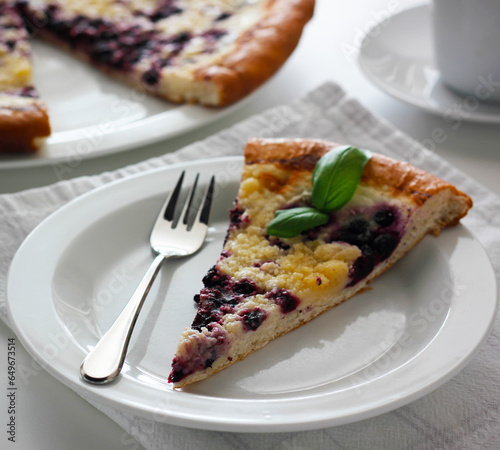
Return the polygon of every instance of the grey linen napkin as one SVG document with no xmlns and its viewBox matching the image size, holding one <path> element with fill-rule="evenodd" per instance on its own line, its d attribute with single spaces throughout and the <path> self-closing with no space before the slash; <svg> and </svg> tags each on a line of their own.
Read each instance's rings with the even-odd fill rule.
<svg viewBox="0 0 500 450">
<path fill-rule="evenodd" d="M 241 154 L 244 143 L 249 137 L 311 137 L 352 144 L 405 160 L 445 179 L 469 194 L 474 200 L 474 207 L 463 223 L 469 227 L 487 250 L 493 263 L 498 281 L 500 273 L 500 198 L 367 110 L 335 84 L 326 83 L 304 97 L 289 104 L 273 108 L 200 142 L 195 143 L 178 151 L 112 172 L 65 181 L 46 187 L 0 196 L 0 317 L 8 324 L 5 301 L 5 286 L 8 267 L 15 252 L 29 232 L 49 214 L 75 197 L 96 187 L 125 176 L 169 164 L 196 159 Z M 492 332 L 477 354 L 461 373 L 429 395 L 395 411 L 357 423 L 313 431 L 267 434 L 226 433 L 188 429 L 147 420 L 94 401 L 89 401 L 114 420 L 148 449 L 239 449 L 246 448 L 259 449 L 396 448 L 500 448 L 500 324 L 497 318 Z"/>
</svg>

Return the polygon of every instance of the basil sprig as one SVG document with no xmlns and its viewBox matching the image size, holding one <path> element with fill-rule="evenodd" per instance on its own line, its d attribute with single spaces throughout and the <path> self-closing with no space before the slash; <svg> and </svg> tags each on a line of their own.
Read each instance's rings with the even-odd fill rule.
<svg viewBox="0 0 500 450">
<path fill-rule="evenodd" d="M 353 195 L 361 178 L 363 169 L 370 156 L 367 152 L 348 146 L 342 146 L 326 153 L 318 162 L 313 173 L 313 178 L 312 201 L 315 207 L 320 211 L 329 212 L 339 209 L 347 203 Z"/>
<path fill-rule="evenodd" d="M 329 218 L 328 213 L 341 208 L 351 199 L 360 181 L 364 166 L 371 156 L 371 152 L 348 146 L 339 146 L 326 153 L 318 162 L 313 173 L 312 182 L 313 186 L 311 197 L 314 207 L 300 207 L 277 211 L 275 217 L 268 226 L 267 233 L 269 235 L 285 238 L 295 237 L 304 231 L 327 223 Z"/>
<path fill-rule="evenodd" d="M 308 207 L 297 207 L 289 209 L 276 211 L 276 216 L 271 222 L 268 227 L 267 232 L 270 235 L 286 238 L 293 237 L 308 229 L 325 224 L 330 219 L 328 215 L 314 208 Z"/>
</svg>

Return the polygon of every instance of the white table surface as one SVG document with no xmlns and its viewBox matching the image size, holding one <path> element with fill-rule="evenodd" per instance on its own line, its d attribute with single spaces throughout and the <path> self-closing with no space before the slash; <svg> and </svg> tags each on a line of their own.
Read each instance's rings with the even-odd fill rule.
<svg viewBox="0 0 500 450">
<path fill-rule="evenodd" d="M 419 142 L 428 143 L 435 128 L 450 128 L 441 117 L 427 113 L 392 98 L 372 85 L 359 70 L 355 56 L 347 57 L 345 50 L 359 44 L 361 36 L 387 11 L 399 11 L 423 2 L 411 0 L 317 0 L 316 14 L 308 26 L 298 48 L 281 71 L 247 104 L 229 117 L 183 136 L 142 148 L 82 161 L 71 173 L 71 177 L 94 174 L 128 165 L 170 151 L 174 151 L 190 143 L 204 138 L 266 108 L 287 102 L 311 90 L 326 80 L 335 81 L 367 107 Z M 58 450 L 103 449 L 138 449 L 143 448 L 116 424 L 37 366 L 18 341 L 16 362 L 18 371 L 17 426 L 17 444 L 10 447 L 20 449 Z M 436 146 L 435 151 L 452 164 L 500 195 L 500 126 L 463 122 L 457 130 L 448 130 L 446 141 Z M 0 193 L 13 192 L 29 188 L 47 185 L 58 181 L 51 165 L 43 167 L 0 170 Z M 6 344 L 0 360 L 0 386 L 7 386 Z M 0 322 L 0 341 L 5 343 L 14 334 Z M 0 448 L 7 448 L 6 435 L 1 435 Z M 6 420 L 6 411 L 2 410 L 0 414 L 2 421 Z"/>
</svg>

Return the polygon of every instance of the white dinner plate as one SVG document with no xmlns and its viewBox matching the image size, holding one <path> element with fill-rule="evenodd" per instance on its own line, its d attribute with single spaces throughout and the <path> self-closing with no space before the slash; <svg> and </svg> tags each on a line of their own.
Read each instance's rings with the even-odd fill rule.
<svg viewBox="0 0 500 450">
<path fill-rule="evenodd" d="M 435 63 L 432 39 L 432 27 L 431 4 L 424 4 L 400 12 L 375 25 L 366 35 L 361 43 L 358 58 L 359 65 L 368 79 L 385 92 L 400 100 L 440 116 L 446 121 L 452 122 L 461 121 L 471 121 L 489 123 L 500 123 L 500 104 L 481 102 L 474 96 L 462 96 L 447 88 L 440 80 L 439 72 Z"/>
<path fill-rule="evenodd" d="M 104 75 L 90 65 L 46 43 L 33 40 L 34 82 L 43 100 L 48 104 L 52 133 L 37 153 L 30 155 L 16 155 L 0 154 L 0 168 L 13 168 L 52 164 L 56 161 L 67 160 L 73 161 L 126 150 L 174 137 L 206 125 L 227 115 L 243 105 L 252 95 L 226 108 L 209 108 L 197 105 L 176 105 L 147 94 L 139 88 L 132 88 Z"/>
<path fill-rule="evenodd" d="M 360 294 L 304 326 L 275 340 L 243 361 L 181 391 L 174 391 L 166 381 L 180 332 L 193 321 L 195 310 L 193 296 L 202 286 L 201 278 L 219 257 L 228 222 L 228 213 L 237 192 L 242 164 L 241 158 L 222 158 L 176 165 L 117 181 L 75 199 L 42 222 L 24 242 L 13 260 L 8 279 L 8 307 L 14 331 L 36 361 L 63 383 L 89 397 L 155 420 L 189 427 L 240 432 L 295 431 L 337 425 L 363 419 L 397 408 L 430 392 L 461 370 L 489 332 L 496 308 L 496 288 L 493 270 L 484 249 L 463 225 L 444 231 L 438 238 L 426 237 L 410 254 L 372 284 L 373 289 Z M 212 222 L 206 245 L 192 258 L 166 262 L 147 300 L 133 335 L 123 375 L 115 383 L 105 386 L 87 385 L 78 378 L 81 361 L 118 314 L 152 260 L 147 237 L 164 198 L 183 168 L 187 170 L 187 180 L 193 180 L 195 171 L 202 171 L 203 185 L 215 173 L 217 184 Z"/>
</svg>

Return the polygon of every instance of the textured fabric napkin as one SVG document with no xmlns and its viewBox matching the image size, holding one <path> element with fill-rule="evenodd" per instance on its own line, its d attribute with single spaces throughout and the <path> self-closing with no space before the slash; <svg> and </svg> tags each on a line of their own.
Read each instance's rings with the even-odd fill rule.
<svg viewBox="0 0 500 450">
<path fill-rule="evenodd" d="M 173 163 L 202 158 L 241 154 L 244 143 L 249 137 L 312 137 L 353 144 L 408 161 L 447 180 L 466 192 L 474 199 L 474 207 L 463 223 L 471 229 L 487 250 L 493 263 L 498 281 L 500 272 L 500 198 L 367 110 L 333 83 L 326 83 L 306 96 L 287 105 L 276 107 L 209 138 L 178 151 L 112 172 L 61 182 L 51 186 L 0 196 L 0 317 L 8 324 L 5 302 L 5 287 L 8 268 L 13 255 L 27 234 L 49 214 L 70 200 L 91 189 L 121 177 Z M 445 448 L 468 449 L 500 448 L 500 324 L 497 318 L 492 332 L 477 354 L 461 373 L 429 395 L 406 406 L 374 418 L 343 426 L 304 432 L 260 434 L 226 433 L 188 429 L 147 420 L 93 401 L 95 406 L 113 419 L 148 449 L 260 449 L 395 448 Z"/>
</svg>

